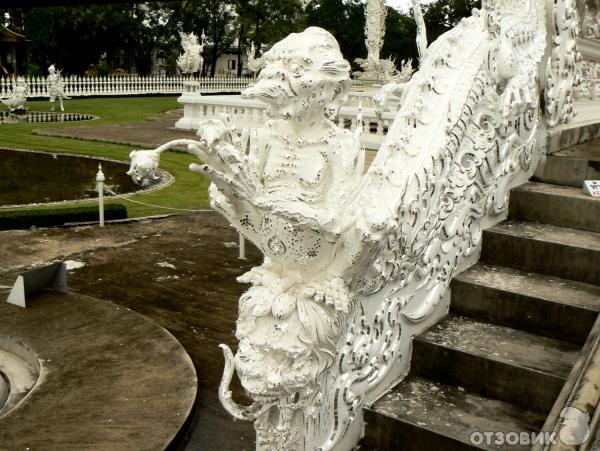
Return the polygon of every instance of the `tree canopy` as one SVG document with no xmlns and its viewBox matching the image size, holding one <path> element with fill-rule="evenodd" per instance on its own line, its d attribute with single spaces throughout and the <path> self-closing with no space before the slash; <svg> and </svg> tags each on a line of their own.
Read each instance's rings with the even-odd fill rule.
<svg viewBox="0 0 600 451">
<path fill-rule="evenodd" d="M 178 31 L 193 31 L 199 35 L 204 31 L 207 37 L 205 52 L 205 74 L 215 75 L 216 59 L 223 53 L 238 53 L 237 75 L 242 73 L 241 57 L 253 43 L 257 49 L 264 49 L 291 33 L 309 26 L 319 26 L 328 30 L 336 37 L 346 58 L 353 64 L 356 58 L 364 58 L 367 54 L 364 39 L 364 0 L 312 0 L 303 8 L 301 0 L 185 0 L 152 2 L 139 4 L 85 5 L 70 7 L 51 7 L 0 9 L 5 25 L 26 35 L 29 40 L 28 71 L 33 74 L 43 74 L 49 64 L 55 63 L 67 73 L 82 74 L 91 70 L 98 74 L 109 73 L 118 69 L 130 70 L 134 68 L 140 74 L 149 74 L 159 51 L 166 56 L 173 70 L 176 56 L 180 51 Z M 418 59 L 415 41 L 416 26 L 411 12 L 405 13 L 389 8 L 386 21 L 387 29 L 381 57 L 391 56 L 398 64 L 408 58 Z M 440 0 L 422 6 L 430 42 L 453 26 L 479 4 L 479 0 Z"/>
</svg>

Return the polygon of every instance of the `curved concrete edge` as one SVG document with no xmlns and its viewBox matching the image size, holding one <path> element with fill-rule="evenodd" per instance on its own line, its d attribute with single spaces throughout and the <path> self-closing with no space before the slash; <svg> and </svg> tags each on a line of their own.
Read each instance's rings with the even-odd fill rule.
<svg viewBox="0 0 600 451">
<path fill-rule="evenodd" d="M 160 182 L 138 190 L 118 195 L 105 195 L 104 200 L 116 200 L 133 196 L 147 194 L 167 188 L 175 183 L 176 177 L 166 170 L 159 168 L 158 171 L 161 177 Z M 56 152 L 6 147 L 1 147 L 0 151 L 3 149 L 11 151 L 36 153 L 84 158 L 102 161 L 106 161 L 125 165 L 129 165 L 129 161 L 104 157 L 82 154 L 63 152 Z M 87 199 L 75 199 L 51 202 L 44 202 L 25 204 L 1 205 L 0 209 L 24 209 L 56 206 L 76 204 L 82 204 L 94 202 L 98 202 L 98 198 L 91 198 Z"/>
<path fill-rule="evenodd" d="M 40 358 L 41 370 L 37 383 L 21 403 L 0 419 L 0 444 L 7 449 L 166 449 L 181 433 L 195 406 L 197 391 L 197 376 L 193 363 L 184 348 L 169 332 L 141 314 L 108 302 L 81 295 L 67 295 L 55 292 L 45 292 L 32 299 L 31 308 L 23 309 L 7 304 L 0 304 L 0 329 L 4 335 L 16 337 Z"/>
<path fill-rule="evenodd" d="M 0 418 L 5 415 L 17 405 L 24 400 L 37 383 L 41 370 L 41 362 L 37 355 L 25 345 L 18 340 L 0 335 L 0 376 L 3 375 L 8 383 L 8 396 L 4 403 L 0 403 Z"/>
</svg>

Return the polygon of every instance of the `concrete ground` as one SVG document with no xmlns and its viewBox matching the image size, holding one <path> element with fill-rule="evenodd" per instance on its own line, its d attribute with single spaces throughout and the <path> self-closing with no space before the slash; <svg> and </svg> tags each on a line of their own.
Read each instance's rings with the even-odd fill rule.
<svg viewBox="0 0 600 451">
<path fill-rule="evenodd" d="M 251 424 L 233 420 L 220 405 L 217 398 L 217 390 L 223 366 L 223 359 L 218 344 L 225 343 L 235 348 L 234 328 L 237 315 L 237 299 L 246 288 L 235 281 L 236 277 L 261 262 L 260 252 L 248 245 L 248 261 L 238 260 L 238 249 L 231 244 L 237 241 L 237 233 L 216 213 L 202 213 L 109 226 L 103 229 L 93 226 L 23 231 L 0 231 L 0 290 L 7 293 L 19 272 L 27 267 L 60 259 L 82 262 L 85 266 L 70 271 L 68 277 L 69 288 L 74 292 L 110 301 L 141 313 L 167 329 L 180 341 L 191 357 L 198 375 L 198 401 L 190 440 L 185 450 L 254 450 L 254 432 Z M 242 390 L 237 387 L 237 400 L 243 400 Z"/>
<path fill-rule="evenodd" d="M 43 292 L 29 297 L 27 309 L 0 302 L 0 369 L 8 378 L 11 393 L 6 405 L 0 411 L 0 450 L 100 450 L 163 449 L 172 442 L 185 423 L 196 399 L 197 380 L 193 365 L 187 353 L 171 334 L 146 317 L 117 305 L 80 294 L 53 292 Z"/>
</svg>

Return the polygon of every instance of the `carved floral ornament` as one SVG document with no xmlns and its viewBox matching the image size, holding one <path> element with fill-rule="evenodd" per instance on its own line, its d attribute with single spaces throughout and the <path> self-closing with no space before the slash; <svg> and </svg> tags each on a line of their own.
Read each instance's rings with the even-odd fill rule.
<svg viewBox="0 0 600 451">
<path fill-rule="evenodd" d="M 581 82 L 574 93 L 577 100 L 591 100 L 600 98 L 600 61 L 588 60 L 583 60 L 581 63 Z"/>
<path fill-rule="evenodd" d="M 181 144 L 205 163 L 190 168 L 212 180 L 209 190 L 211 204 L 264 253 L 264 263 L 237 279 L 252 286 L 240 297 L 236 336 L 240 343 L 235 354 L 224 345 L 225 368 L 219 394 L 223 406 L 237 419 L 254 421 L 258 450 L 350 450 L 362 434 L 362 409 L 404 377 L 409 369 L 412 337 L 447 314 L 450 280 L 477 256 L 483 226 L 498 220 L 507 209 L 509 187 L 533 174 L 538 157 L 541 116 L 538 73 L 546 42 L 545 1 L 483 1 L 483 8 L 429 45 L 412 79 L 394 87 L 402 99 L 393 124 L 367 173 L 363 175 L 364 152 L 359 143 L 361 125 L 354 134 L 337 126 L 330 120 L 343 102 L 349 87 L 350 64 L 344 59 L 333 36 L 317 27 L 286 37 L 262 56 L 257 84 L 243 92 L 244 97 L 259 98 L 268 105 L 269 122 L 257 129 L 236 130 L 228 118 L 206 120 L 198 130 L 199 140 L 177 140 L 150 151 L 132 154 L 132 172 L 151 174 L 161 152 Z M 235 370 L 253 402 L 249 407 L 234 403 L 228 386 Z"/>
<path fill-rule="evenodd" d="M 582 37 L 589 39 L 596 40 L 600 40 L 600 10 L 597 5 L 593 7 L 586 5 L 585 10 L 583 14 L 582 27 Z"/>
</svg>

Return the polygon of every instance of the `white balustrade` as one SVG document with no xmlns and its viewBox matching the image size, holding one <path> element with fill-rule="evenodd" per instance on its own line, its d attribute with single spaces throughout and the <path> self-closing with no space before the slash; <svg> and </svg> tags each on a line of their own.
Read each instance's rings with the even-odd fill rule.
<svg viewBox="0 0 600 451">
<path fill-rule="evenodd" d="M 71 97 L 144 95 L 149 94 L 181 94 L 184 90 L 184 82 L 191 80 L 185 76 L 151 76 L 147 77 L 135 75 L 113 76 L 103 76 L 85 77 L 75 75 L 64 77 L 65 93 Z M 202 93 L 240 92 L 248 86 L 254 79 L 247 77 L 202 77 L 193 80 L 197 82 L 194 91 Z M 45 77 L 31 76 L 24 76 L 29 92 L 29 98 L 48 97 L 47 83 Z M 2 78 L 0 80 L 0 97 L 8 96 L 15 82 L 14 78 Z"/>
</svg>

